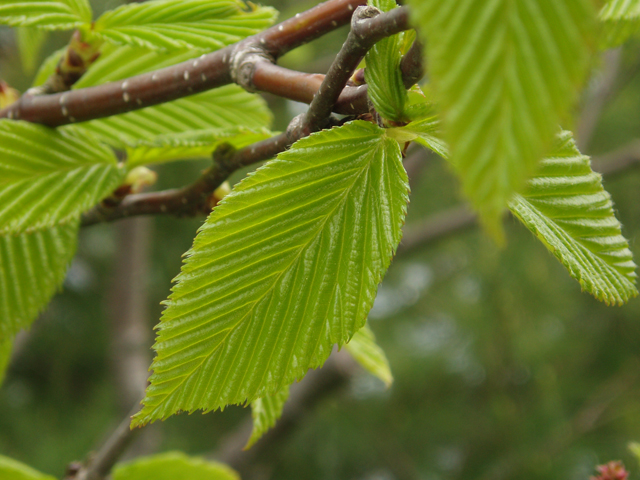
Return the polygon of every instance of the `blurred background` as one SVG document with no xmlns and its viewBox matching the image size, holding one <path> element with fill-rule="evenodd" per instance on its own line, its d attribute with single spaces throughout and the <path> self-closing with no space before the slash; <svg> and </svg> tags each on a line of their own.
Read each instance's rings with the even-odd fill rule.
<svg viewBox="0 0 640 480">
<path fill-rule="evenodd" d="M 177 450 L 229 462 L 246 480 L 279 479 L 409 480 L 502 479 L 586 480 L 598 463 L 622 458 L 638 480 L 640 468 L 626 447 L 630 441 L 640 441 L 640 298 L 623 307 L 606 307 L 580 291 L 579 285 L 528 231 L 511 218 L 506 219 L 508 244 L 501 250 L 475 226 L 459 197 L 457 184 L 441 158 L 410 149 L 407 160 L 412 190 L 404 242 L 379 291 L 369 322 L 390 361 L 395 380 L 390 389 L 358 367 L 342 352 L 332 357 L 325 368 L 311 373 L 295 388 L 280 425 L 249 451 L 240 451 L 250 433 L 250 409 L 234 406 L 222 412 L 176 416 L 145 429 L 128 455 Z M 203 219 L 142 218 L 83 229 L 78 252 L 61 292 L 28 332 L 19 336 L 5 382 L 0 389 L 0 452 L 60 478 L 71 461 L 84 459 L 90 449 L 99 447 L 141 396 L 152 355 L 153 331 L 182 259 Z M 640 42 L 629 42 L 623 49 L 603 53 L 572 126 L 583 151 L 597 159 L 633 252 L 640 259 L 640 168 L 631 168 L 623 161 L 640 156 L 635 140 L 640 137 Z M 280 64 L 300 70 L 324 73 L 347 33 L 343 29 L 288 54 Z M 22 92 L 29 87 L 34 72 L 22 67 L 12 30 L 2 29 L 0 33 L 0 77 Z M 185 184 L 197 177 L 204 163 L 168 164 L 159 169 L 159 189 Z M 306 107 L 266 96 L 276 114 L 274 129 L 281 129 Z M 272 0 L 285 19 L 316 4 L 308 1 Z M 67 43 L 69 34 L 54 34 L 39 56 L 40 60 Z M 117 6 L 121 1 L 91 1 L 96 13 Z"/>
</svg>

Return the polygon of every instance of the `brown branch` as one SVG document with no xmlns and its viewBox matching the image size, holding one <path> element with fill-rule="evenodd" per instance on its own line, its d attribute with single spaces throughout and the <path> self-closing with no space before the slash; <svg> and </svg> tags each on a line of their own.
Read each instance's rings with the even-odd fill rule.
<svg viewBox="0 0 640 480">
<path fill-rule="evenodd" d="M 197 181 L 186 187 L 158 192 L 135 194 L 124 197 L 119 203 L 113 204 L 103 202 L 84 214 L 81 221 L 81 226 L 89 226 L 97 223 L 110 221 L 133 216 L 155 214 L 169 214 L 179 216 L 192 216 L 200 213 L 204 213 L 211 208 L 208 201 L 210 196 L 235 170 L 254 163 L 271 158 L 287 148 L 290 142 L 286 134 L 281 134 L 275 137 L 257 143 L 239 150 L 234 150 L 227 144 L 221 145 L 214 153 L 214 165 L 205 171 Z"/>
<path fill-rule="evenodd" d="M 303 135 L 307 135 L 324 127 L 347 82 L 367 52 L 377 42 L 383 38 L 400 32 L 409 29 L 409 14 L 406 7 L 397 8 L 385 13 L 373 7 L 358 7 L 351 20 L 351 29 L 347 39 L 331 66 L 323 82 L 312 101 L 302 125 Z"/>
<path fill-rule="evenodd" d="M 422 43 L 417 38 L 408 51 L 403 57 L 401 61 L 400 68 L 405 88 L 409 89 L 415 84 L 424 76 L 423 49 Z"/>
<path fill-rule="evenodd" d="M 252 64 L 244 64 L 243 59 L 250 59 L 255 64 L 256 55 L 273 61 L 288 51 L 317 38 L 349 22 L 354 8 L 366 2 L 362 0 L 330 0 L 312 9 L 231 46 L 186 62 L 124 80 L 58 94 L 46 95 L 23 95 L 20 100 L 0 112 L 0 118 L 20 119 L 54 127 L 118 114 L 170 101 L 231 83 L 240 76 L 243 71 L 252 70 Z"/>
<path fill-rule="evenodd" d="M 312 99 L 308 113 L 301 119 L 297 118 L 292 121 L 286 133 L 233 152 L 225 147 L 214 152 L 214 164 L 193 184 L 182 188 L 158 192 L 129 195 L 117 202 L 103 202 L 82 216 L 82 226 L 138 215 L 159 214 L 168 214 L 180 216 L 189 216 L 210 211 L 211 206 L 207 200 L 229 175 L 239 168 L 274 157 L 302 137 L 327 126 L 332 109 L 339 100 L 349 78 L 368 49 L 380 39 L 408 28 L 408 10 L 402 7 L 381 15 L 377 9 L 358 7 L 351 32 L 326 77 L 296 72 L 274 65 L 252 47 L 247 50 L 241 50 L 241 56 L 237 57 L 236 80 L 249 90 L 256 88 L 256 78 L 259 85 L 266 88 L 271 85 L 282 93 L 294 83 L 301 87 L 297 89 L 289 88 L 302 98 L 311 93 L 322 77 L 321 83 Z M 347 92 L 343 105 L 353 109 L 355 105 L 366 106 L 366 88 L 352 87 L 357 93 Z M 251 71 L 242 73 L 247 66 Z"/>
</svg>

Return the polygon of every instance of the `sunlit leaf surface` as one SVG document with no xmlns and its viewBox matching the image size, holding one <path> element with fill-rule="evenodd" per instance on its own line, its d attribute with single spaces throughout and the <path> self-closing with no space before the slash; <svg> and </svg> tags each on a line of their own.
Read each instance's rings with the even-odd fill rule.
<svg viewBox="0 0 640 480">
<path fill-rule="evenodd" d="M 159 326 L 152 377 L 142 411 L 134 417 L 133 426 L 164 418 L 181 410 L 215 410 L 229 404 L 239 404 L 272 394 L 305 375 L 308 369 L 323 364 L 334 344 L 343 345 L 364 325 L 378 285 L 399 242 L 406 207 L 408 188 L 398 143 L 374 124 L 359 121 L 305 138 L 245 179 L 221 202 L 201 228 L 187 257 Z"/>
</svg>

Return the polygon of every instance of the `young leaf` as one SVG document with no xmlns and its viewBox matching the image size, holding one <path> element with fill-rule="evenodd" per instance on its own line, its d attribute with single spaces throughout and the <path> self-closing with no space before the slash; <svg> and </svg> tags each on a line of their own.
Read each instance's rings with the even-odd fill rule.
<svg viewBox="0 0 640 480">
<path fill-rule="evenodd" d="M 557 126 L 567 116 L 577 97 L 579 85 L 583 82 L 589 66 L 595 31 L 595 13 L 592 0 L 558 0 L 550 1 L 528 0 L 453 0 L 446 2 L 439 0 L 409 0 L 415 14 L 414 20 L 427 38 L 429 68 L 444 116 L 445 133 L 451 150 L 451 158 L 461 178 L 463 190 L 480 213 L 484 223 L 496 236 L 501 237 L 500 218 L 512 195 L 522 187 L 552 145 Z"/>
<path fill-rule="evenodd" d="M 16 30 L 16 38 L 24 72 L 28 75 L 32 74 L 38 66 L 41 52 L 45 42 L 49 34 L 46 30 L 26 27 L 21 27 Z"/>
<path fill-rule="evenodd" d="M 22 328 L 28 327 L 35 318 L 47 304 L 63 282 L 67 268 L 76 250 L 78 227 L 76 222 L 69 225 L 63 225 L 17 234 L 7 234 L 0 237 L 0 310 L 0 342 L 10 339 Z"/>
<path fill-rule="evenodd" d="M 599 13 L 599 18 L 604 24 L 604 29 L 603 48 L 612 48 L 621 44 L 640 29 L 640 1 L 636 0 L 609 0 Z"/>
<path fill-rule="evenodd" d="M 153 0 L 142 3 L 125 5 L 103 14 L 94 24 L 93 32 L 104 39 L 115 43 L 170 50 L 181 50 L 190 49 L 202 51 L 211 51 L 237 42 L 270 26 L 277 16 L 277 11 L 269 7 L 261 7 L 251 4 L 246 5 L 238 0 Z"/>
<path fill-rule="evenodd" d="M 43 474 L 32 468 L 17 461 L 7 457 L 0 455 L 0 478 L 3 480 L 56 480 L 55 477 Z"/>
<path fill-rule="evenodd" d="M 100 57 L 95 62 L 91 64 L 87 72 L 74 84 L 73 88 L 77 89 L 95 86 L 127 78 L 177 64 L 199 56 L 200 52 L 189 50 L 166 52 L 161 52 L 133 46 L 119 46 L 107 44 L 102 44 Z"/>
<path fill-rule="evenodd" d="M 197 158 L 210 158 L 216 147 L 221 143 L 228 143 L 235 148 L 239 149 L 270 137 L 273 135 L 266 129 L 252 130 L 240 127 L 236 128 L 195 130 L 173 134 L 169 133 L 155 137 L 151 140 L 141 140 L 132 145 L 126 147 L 127 157 L 127 165 L 129 169 L 139 165 Z"/>
<path fill-rule="evenodd" d="M 403 127 L 390 129 L 389 135 L 405 136 L 409 140 L 415 141 L 436 153 L 443 158 L 448 159 L 449 155 L 447 144 L 442 140 L 441 127 L 441 123 L 437 116 L 433 115 L 429 115 L 419 120 L 414 121 Z"/>
<path fill-rule="evenodd" d="M 400 240 L 409 188 L 398 142 L 387 137 L 384 130 L 371 123 L 358 121 L 304 138 L 240 183 L 218 206 L 202 226 L 187 257 L 159 326 L 153 371 L 142 411 L 133 417 L 133 427 L 170 416 L 180 410 L 213 410 L 271 395 L 325 361 L 334 344 L 343 345 L 364 325 L 379 283 Z"/>
<path fill-rule="evenodd" d="M 600 175 L 591 171 L 589 158 L 578 151 L 569 131 L 559 135 L 558 146 L 551 155 L 543 161 L 538 175 L 529 181 L 524 194 L 515 196 L 508 207 L 545 245 L 569 271 L 572 277 L 579 281 L 581 287 L 599 300 L 609 304 L 622 304 L 638 293 L 635 284 L 635 265 L 626 240 L 621 234 L 621 227 L 614 215 L 609 194 L 603 189 Z"/>
<path fill-rule="evenodd" d="M 22 121 L 0 120 L 0 233 L 19 232 L 27 229 L 45 227 L 75 219 L 116 188 L 123 176 L 112 150 L 71 132 L 63 132 Z"/>
<path fill-rule="evenodd" d="M 72 129 L 81 129 L 90 133 L 106 143 L 120 148 L 137 145 L 141 142 L 153 142 L 162 136 L 189 132 L 194 130 L 223 129 L 232 129 L 240 126 L 252 129 L 259 129 L 269 125 L 272 119 L 271 114 L 262 98 L 246 92 L 236 85 L 230 85 L 167 103 L 115 116 L 74 125 Z M 141 157 L 146 154 L 141 152 Z"/>
<path fill-rule="evenodd" d="M 284 406 L 289 396 L 289 386 L 287 385 L 275 393 L 255 400 L 251 404 L 253 424 L 253 428 L 251 436 L 244 448 L 246 450 L 256 443 L 266 432 L 276 424 L 277 420 L 281 417 Z"/>
<path fill-rule="evenodd" d="M 34 27 L 50 30 L 70 30 L 91 23 L 92 13 L 88 0 L 0 0 L 0 24 L 13 26 Z"/>
<path fill-rule="evenodd" d="M 11 355 L 13 342 L 13 338 L 7 338 L 0 341 L 0 388 L 4 380 Z"/>
<path fill-rule="evenodd" d="M 368 52 L 365 58 L 366 63 L 365 76 L 368 87 L 368 95 L 376 110 L 384 119 L 396 122 L 404 120 L 403 114 L 407 95 L 400 72 L 401 52 L 404 34 L 400 33 L 383 39 L 375 44 L 373 48 Z M 369 4 L 383 11 L 388 11 L 396 7 L 396 0 L 370 0 Z"/>
<path fill-rule="evenodd" d="M 384 382 L 388 388 L 392 383 L 393 378 L 387 358 L 381 347 L 376 342 L 374 332 L 366 324 L 361 330 L 357 331 L 349 342 L 344 346 L 354 358 L 359 363 L 369 372 Z"/>
<path fill-rule="evenodd" d="M 152 456 L 139 458 L 129 462 L 116 465 L 112 476 L 114 480 L 240 480 L 239 475 L 229 467 L 221 463 L 188 456 L 180 452 L 170 452 Z"/>
</svg>

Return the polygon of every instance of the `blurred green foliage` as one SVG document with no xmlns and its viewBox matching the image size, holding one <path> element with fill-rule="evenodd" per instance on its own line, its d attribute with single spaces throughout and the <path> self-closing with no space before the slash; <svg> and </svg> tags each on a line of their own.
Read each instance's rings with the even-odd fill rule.
<svg viewBox="0 0 640 480">
<path fill-rule="evenodd" d="M 390 361 L 395 381 L 389 390 L 365 372 L 353 378 L 345 392 L 322 401 L 281 444 L 270 445 L 258 460 L 266 465 L 264 478 L 319 480 L 412 480 L 497 479 L 586 480 L 596 464 L 620 457 L 634 473 L 640 469 L 626 445 L 640 436 L 640 299 L 622 307 L 605 307 L 581 291 L 557 261 L 520 225 L 508 220 L 506 248 L 500 250 L 480 231 L 465 232 L 412 254 L 398 257 L 387 274 L 369 322 Z M 70 270 L 64 289 L 34 326 L 0 389 L 0 452 L 60 478 L 68 462 L 85 458 L 88 449 L 99 445 L 108 431 L 122 418 L 110 363 L 106 291 L 110 288 L 116 254 L 113 225 L 102 225 L 82 231 L 79 253 Z M 606 153 L 640 136 L 640 106 L 639 43 L 625 45 L 619 90 L 604 111 L 587 153 Z M 160 317 L 162 302 L 202 219 L 154 219 L 149 284 L 150 330 Z M 249 411 L 235 406 L 220 413 L 175 417 L 161 424 L 159 451 L 180 450 L 200 455 L 218 447 L 221 438 L 249 415 Z M 432 157 L 413 185 L 408 225 L 459 202 L 458 187 L 443 161 Z M 604 180 L 637 259 L 640 255 L 640 169 Z M 345 29 L 288 54 L 281 63 L 304 71 L 323 71 L 345 36 Z M 10 30 L 0 30 L 0 76 L 22 91 L 28 86 Z M 203 164 L 162 165 L 158 189 L 181 185 L 198 176 Z M 272 97 L 268 98 L 277 115 L 275 129 L 282 129 L 299 107 Z M 273 1 L 286 18 L 316 2 Z M 45 47 L 49 53 L 65 44 L 65 36 L 56 33 Z M 93 2 L 96 13 L 115 6 L 118 1 Z"/>
</svg>

